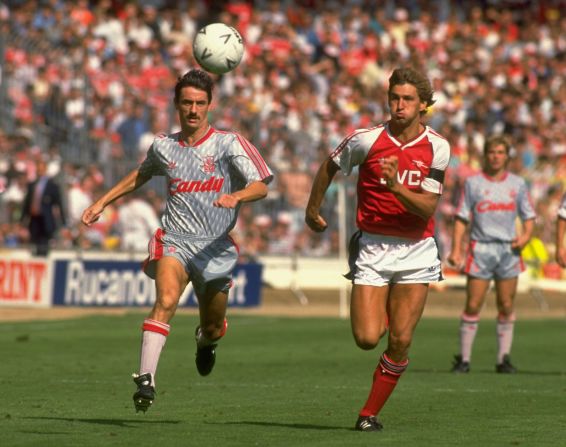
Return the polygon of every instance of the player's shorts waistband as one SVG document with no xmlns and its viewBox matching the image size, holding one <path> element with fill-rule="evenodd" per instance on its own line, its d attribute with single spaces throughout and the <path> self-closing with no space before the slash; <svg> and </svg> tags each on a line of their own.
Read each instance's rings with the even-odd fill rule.
<svg viewBox="0 0 566 447">
<path fill-rule="evenodd" d="M 183 233 L 179 233 L 174 231 L 164 229 L 163 231 L 164 235 L 173 237 L 173 238 L 191 241 L 197 241 L 197 242 L 201 241 L 203 242 L 220 240 L 228 238 L 227 234 L 216 236 L 206 236 Z"/>
<path fill-rule="evenodd" d="M 370 233 L 360 230 L 361 235 L 364 237 L 377 242 L 381 242 L 397 244 L 413 244 L 426 239 L 432 238 L 432 236 L 426 237 L 422 239 L 418 239 L 406 238 L 402 237 L 379 234 Z"/>
<path fill-rule="evenodd" d="M 509 244 L 513 242 L 512 240 L 471 240 L 472 243 L 476 242 L 481 243 L 496 243 L 505 244 Z"/>
</svg>

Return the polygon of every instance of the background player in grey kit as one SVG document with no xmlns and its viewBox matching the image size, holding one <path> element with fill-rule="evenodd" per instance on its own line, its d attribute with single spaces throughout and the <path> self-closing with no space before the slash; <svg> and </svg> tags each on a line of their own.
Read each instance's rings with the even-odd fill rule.
<svg viewBox="0 0 566 447">
<path fill-rule="evenodd" d="M 566 247 L 564 239 L 566 232 L 566 192 L 562 198 L 560 206 L 558 211 L 556 229 L 556 243 L 555 241 L 556 249 L 556 261 L 562 268 L 566 268 Z"/>
<path fill-rule="evenodd" d="M 463 267 L 467 277 L 467 295 L 466 306 L 460 320 L 460 355 L 456 354 L 452 372 L 469 372 L 472 348 L 478 326 L 481 311 L 491 280 L 495 281 L 495 287 L 498 313 L 497 322 L 497 333 L 498 347 L 496 371 L 500 373 L 514 373 L 517 369 L 511 364 L 510 357 L 515 322 L 514 303 L 519 274 L 525 269 L 520 253 L 531 237 L 534 227 L 535 213 L 528 194 L 526 182 L 521 178 L 507 171 L 506 167 L 509 160 L 511 146 L 503 136 L 494 136 L 487 140 L 484 147 L 484 167 L 482 173 L 466 179 L 463 192 L 455 217 L 451 252 L 448 257 L 448 262 L 454 266 Z M 469 222 L 470 233 L 467 257 L 464 261 L 463 239 Z M 517 216 L 522 222 L 522 230 L 517 235 L 516 224 Z"/>
<path fill-rule="evenodd" d="M 226 333 L 227 323 L 225 318 L 231 275 L 238 259 L 238 249 L 228 234 L 235 224 L 239 207 L 243 203 L 264 198 L 267 194 L 267 184 L 272 180 L 272 173 L 255 147 L 238 133 L 219 131 L 209 125 L 208 114 L 212 97 L 213 81 L 207 73 L 201 70 L 191 70 L 177 81 L 174 102 L 182 129 L 174 134 L 157 136 L 149 149 L 145 160 L 92 205 L 83 212 L 82 220 L 85 225 L 90 225 L 98 219 L 106 206 L 118 198 L 142 186 L 155 174 L 167 177 L 169 194 L 161 221 L 161 228 L 157 229 L 149 244 L 149 256 L 144 263 L 144 271 L 156 281 L 156 302 L 148 317 L 144 320 L 139 372 L 133 375 L 138 388 L 133 397 L 136 410 L 146 411 L 153 402 L 155 395 L 155 375 L 161 352 L 170 331 L 170 320 L 174 315 L 180 296 L 191 281 L 199 303 L 200 324 L 196 329 L 196 366 L 201 375 L 208 375 L 214 367 L 217 341 Z"/>
</svg>

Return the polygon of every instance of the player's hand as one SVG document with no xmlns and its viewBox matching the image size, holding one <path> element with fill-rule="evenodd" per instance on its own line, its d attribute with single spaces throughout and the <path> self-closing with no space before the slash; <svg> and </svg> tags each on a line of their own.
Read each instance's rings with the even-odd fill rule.
<svg viewBox="0 0 566 447">
<path fill-rule="evenodd" d="M 82 215 L 81 220 L 84 225 L 89 226 L 98 221 L 104 210 L 104 207 L 100 206 L 95 203 L 86 209 L 84 211 Z"/>
<path fill-rule="evenodd" d="M 222 194 L 218 199 L 213 202 L 213 206 L 221 208 L 232 208 L 230 209 L 236 208 L 240 201 L 237 197 L 232 194 Z"/>
<path fill-rule="evenodd" d="M 391 156 L 381 159 L 381 169 L 384 180 L 385 179 L 387 187 L 393 191 L 398 184 L 397 178 L 398 166 L 398 156 Z"/>
<path fill-rule="evenodd" d="M 511 248 L 516 251 L 520 251 L 526 246 L 530 239 L 521 237 L 517 237 L 511 241 Z"/>
<path fill-rule="evenodd" d="M 459 270 L 462 268 L 463 261 L 461 255 L 458 253 L 450 253 L 446 261 L 448 266 L 454 269 Z"/>
<path fill-rule="evenodd" d="M 305 217 L 305 221 L 307 225 L 308 225 L 310 229 L 316 232 L 322 232 L 326 230 L 327 226 L 328 226 L 326 221 L 318 213 L 314 215 L 311 215 L 307 213 Z"/>
</svg>

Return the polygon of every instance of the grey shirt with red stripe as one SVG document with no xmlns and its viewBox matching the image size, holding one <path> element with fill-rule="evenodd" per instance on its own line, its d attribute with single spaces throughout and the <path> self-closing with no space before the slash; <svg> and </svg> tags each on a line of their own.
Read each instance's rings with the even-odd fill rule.
<svg viewBox="0 0 566 447">
<path fill-rule="evenodd" d="M 529 196 L 526 183 L 521 177 L 507 172 L 502 180 L 497 181 L 482 172 L 466 179 L 460 203 L 456 212 L 457 217 L 467 222 L 472 221 L 470 239 L 483 242 L 511 242 L 516 236 L 515 220 L 518 216 L 522 221 L 536 218 L 536 214 Z"/>
<path fill-rule="evenodd" d="M 205 136 L 192 146 L 187 145 L 181 138 L 181 133 L 158 136 L 149 148 L 146 158 L 140 165 L 139 171 L 142 176 L 166 176 L 168 186 L 168 196 L 164 213 L 161 219 L 162 226 L 165 231 L 201 238 L 215 238 L 227 235 L 236 223 L 239 206 L 234 209 L 214 207 L 213 202 L 223 194 L 230 194 L 240 190 L 255 181 L 262 181 L 267 184 L 272 180 L 273 174 L 255 147 L 242 136 L 235 132 L 223 132 L 210 127 Z"/>
</svg>

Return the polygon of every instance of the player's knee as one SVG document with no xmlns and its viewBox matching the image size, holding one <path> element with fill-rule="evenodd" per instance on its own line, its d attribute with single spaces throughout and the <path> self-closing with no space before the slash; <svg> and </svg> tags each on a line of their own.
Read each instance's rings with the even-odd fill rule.
<svg viewBox="0 0 566 447">
<path fill-rule="evenodd" d="M 481 311 L 481 307 L 482 306 L 469 303 L 466 307 L 464 313 L 469 316 L 472 317 L 479 317 L 480 311 Z"/>
<path fill-rule="evenodd" d="M 375 336 L 372 336 L 368 334 L 354 333 L 354 338 L 357 346 L 364 350 L 371 350 L 375 348 L 379 342 L 379 338 Z"/>
<path fill-rule="evenodd" d="M 515 321 L 515 316 L 513 308 L 513 306 L 504 307 L 500 306 L 498 310 L 497 320 L 502 323 L 511 322 Z"/>
<path fill-rule="evenodd" d="M 389 348 L 390 352 L 397 354 L 404 353 L 408 351 L 412 341 L 412 336 L 408 335 L 401 334 L 401 335 L 390 334 L 389 339 Z"/>
<path fill-rule="evenodd" d="M 159 310 L 163 312 L 170 313 L 174 313 L 177 307 L 179 298 L 178 294 L 172 290 L 170 291 L 163 291 L 157 298 L 155 307 Z"/>
<path fill-rule="evenodd" d="M 373 340 L 360 339 L 356 338 L 356 345 L 363 350 L 370 350 L 374 349 L 377 345 L 377 342 L 371 341 Z"/>
</svg>

